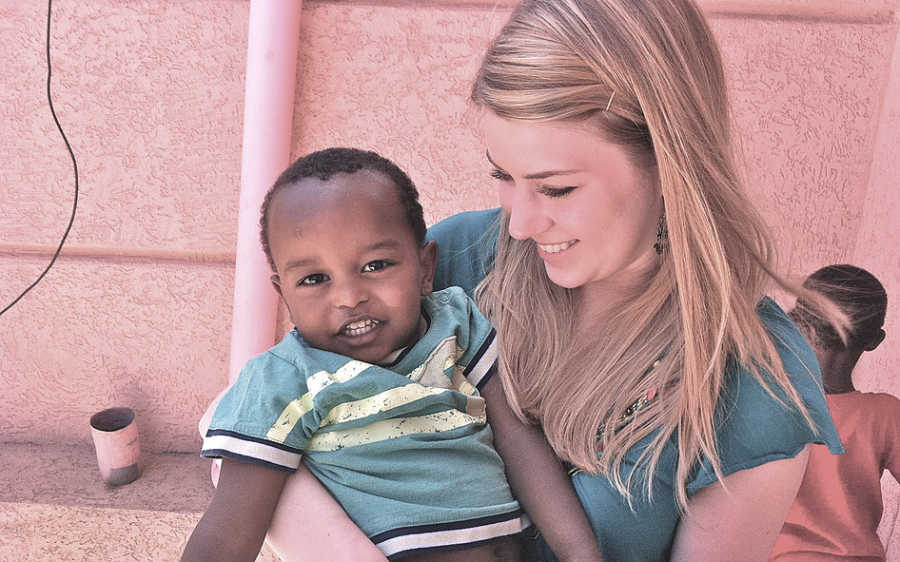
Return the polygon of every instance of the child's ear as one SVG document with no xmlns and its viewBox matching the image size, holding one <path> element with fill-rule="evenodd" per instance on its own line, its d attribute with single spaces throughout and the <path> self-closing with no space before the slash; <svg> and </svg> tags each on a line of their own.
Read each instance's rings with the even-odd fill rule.
<svg viewBox="0 0 900 562">
<path fill-rule="evenodd" d="M 437 261 L 438 253 L 438 248 L 435 241 L 427 241 L 420 250 L 420 265 L 422 269 L 421 292 L 422 296 L 430 294 L 433 290 L 433 284 Z"/>
<path fill-rule="evenodd" d="M 278 274 L 273 274 L 270 278 L 273 287 L 276 292 L 279 296 L 283 298 L 280 283 L 280 278 Z"/>
</svg>

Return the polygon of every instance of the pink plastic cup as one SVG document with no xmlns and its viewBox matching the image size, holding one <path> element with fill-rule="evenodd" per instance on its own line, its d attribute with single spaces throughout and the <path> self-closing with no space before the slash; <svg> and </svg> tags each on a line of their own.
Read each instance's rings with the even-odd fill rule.
<svg viewBox="0 0 900 562">
<path fill-rule="evenodd" d="M 138 429 L 134 411 L 126 407 L 114 407 L 95 413 L 90 420 L 92 436 L 101 475 L 104 481 L 110 486 L 118 486 L 132 482 L 140 476 L 140 447 Z"/>
</svg>

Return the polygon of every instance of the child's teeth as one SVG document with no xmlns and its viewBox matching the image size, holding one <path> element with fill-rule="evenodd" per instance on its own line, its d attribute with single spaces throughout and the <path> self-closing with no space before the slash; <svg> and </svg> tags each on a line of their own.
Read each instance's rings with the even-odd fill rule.
<svg viewBox="0 0 900 562">
<path fill-rule="evenodd" d="M 354 336 L 361 335 L 370 331 L 378 324 L 378 321 L 370 319 L 359 321 L 348 324 L 343 330 L 347 335 Z"/>
</svg>

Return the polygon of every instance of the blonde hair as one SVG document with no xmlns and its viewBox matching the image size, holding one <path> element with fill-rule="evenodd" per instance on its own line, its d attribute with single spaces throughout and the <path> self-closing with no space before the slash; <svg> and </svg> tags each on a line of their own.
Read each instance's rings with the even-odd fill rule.
<svg viewBox="0 0 900 562">
<path fill-rule="evenodd" d="M 575 291 L 558 287 L 548 279 L 533 242 L 511 239 L 505 223 L 500 231 L 494 267 L 479 288 L 477 299 L 500 333 L 501 377 L 511 405 L 520 417 L 538 420 L 557 455 L 587 472 L 607 474 L 619 491 L 631 500 L 632 476 L 623 481 L 619 472 L 626 452 L 644 439 L 651 439 L 639 462 L 646 468 L 646 492 L 650 494 L 652 476 L 667 440 L 676 435 L 679 455 L 675 484 L 678 506 L 687 508 L 686 480 L 698 461 L 708 458 L 718 478 L 722 478 L 713 422 L 728 363 L 735 360 L 748 368 L 776 400 L 766 373 L 812 426 L 813 422 L 785 372 L 775 348 L 755 310 L 771 277 L 784 286 L 785 282 L 773 274 L 773 244 L 764 224 L 747 197 L 734 164 L 724 73 L 717 45 L 702 14 L 690 0 L 525 0 L 514 11 L 487 51 L 472 91 L 472 101 L 501 117 L 514 120 L 587 122 L 596 125 L 600 136 L 625 148 L 636 166 L 657 176 L 663 197 L 669 244 L 657 268 L 617 306 L 611 318 L 593 319 L 590 329 L 576 328 Z M 628 407 L 654 388 L 659 396 L 628 423 L 621 423 Z"/>
</svg>

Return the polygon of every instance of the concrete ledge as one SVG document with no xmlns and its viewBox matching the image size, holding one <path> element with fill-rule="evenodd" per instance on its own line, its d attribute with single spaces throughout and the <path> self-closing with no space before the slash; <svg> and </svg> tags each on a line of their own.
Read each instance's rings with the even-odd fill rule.
<svg viewBox="0 0 900 562">
<path fill-rule="evenodd" d="M 822 21 L 830 21 L 852 23 L 896 23 L 900 7 L 895 0 L 696 0 L 701 8 L 708 14 L 716 16 L 767 17 Z M 510 9 L 517 4 L 519 0 L 313 0 L 317 3 L 328 3 L 424 7 L 471 7 L 481 9 Z"/>
<path fill-rule="evenodd" d="M 850 23 L 890 24 L 896 22 L 898 3 L 894 0 L 697 0 L 707 14 L 742 17 L 765 17 Z"/>
<path fill-rule="evenodd" d="M 129 560 L 153 562 L 178 559 L 190 534 L 211 499 L 213 491 L 209 478 L 209 462 L 195 454 L 145 454 L 142 476 L 130 484 L 110 489 L 101 480 L 92 448 L 72 446 L 39 446 L 31 444 L 3 443 L 0 447 L 0 560 L 33 561 L 59 560 L 72 561 Z M 265 547 L 256 562 L 278 562 L 278 558 Z"/>
<path fill-rule="evenodd" d="M 132 483 L 116 488 L 107 487 L 101 479 L 92 447 L 3 443 L 0 447 L 0 502 L 21 502 L 70 506 L 115 508 L 202 514 L 212 497 L 213 490 L 209 477 L 210 462 L 195 454 L 158 454 L 142 453 L 142 475 Z"/>
<path fill-rule="evenodd" d="M 153 561 L 178 559 L 194 526 L 199 518 L 199 514 L 68 506 L 47 504 L 0 503 L 0 560 L 35 561 L 58 560 L 73 561 L 130 560 Z"/>
</svg>

